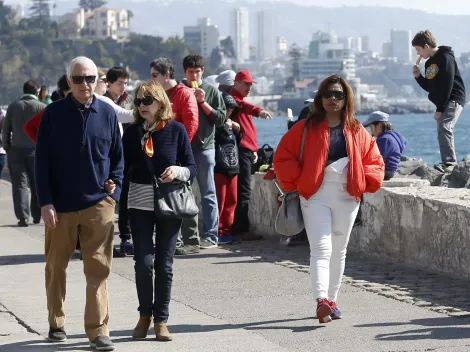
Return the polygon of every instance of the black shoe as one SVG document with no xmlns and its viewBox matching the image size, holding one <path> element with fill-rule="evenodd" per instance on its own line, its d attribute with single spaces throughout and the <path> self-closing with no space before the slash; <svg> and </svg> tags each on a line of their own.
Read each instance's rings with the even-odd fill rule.
<svg viewBox="0 0 470 352">
<path fill-rule="evenodd" d="M 122 240 L 120 246 L 120 252 L 125 256 L 133 256 L 134 254 L 134 248 L 132 244 L 127 240 Z"/>
<path fill-rule="evenodd" d="M 33 223 L 37 225 L 38 224 L 40 224 L 41 220 L 40 216 L 39 218 L 37 218 L 33 219 Z"/>
<path fill-rule="evenodd" d="M 67 340 L 66 332 L 65 332 L 64 328 L 54 328 L 50 327 L 48 336 L 48 340 L 51 342 L 63 342 Z"/>
<path fill-rule="evenodd" d="M 28 222 L 24 219 L 21 219 L 18 223 L 18 227 L 27 227 L 29 226 Z"/>
<path fill-rule="evenodd" d="M 97 336 L 91 343 L 90 341 L 90 346 L 98 351 L 113 351 L 114 349 L 114 345 L 108 336 Z"/>
<path fill-rule="evenodd" d="M 435 164 L 433 168 L 442 173 L 446 173 L 448 174 L 452 173 L 453 170 L 455 166 L 454 164 L 447 164 L 442 163 L 438 164 Z"/>
</svg>

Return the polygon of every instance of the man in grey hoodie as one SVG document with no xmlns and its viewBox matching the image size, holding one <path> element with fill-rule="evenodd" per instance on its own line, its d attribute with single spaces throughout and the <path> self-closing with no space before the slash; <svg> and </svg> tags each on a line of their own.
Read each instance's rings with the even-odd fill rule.
<svg viewBox="0 0 470 352">
<path fill-rule="evenodd" d="M 39 86 L 35 81 L 29 80 L 23 84 L 23 96 L 18 100 L 9 105 L 2 127 L 2 138 L 3 146 L 7 153 L 8 166 L 11 178 L 14 208 L 15 214 L 19 221 L 18 226 L 23 227 L 27 227 L 31 212 L 34 224 L 39 224 L 41 217 L 41 213 L 36 193 L 34 171 L 35 146 L 31 139 L 24 132 L 23 125 L 32 117 L 44 109 L 46 105 L 38 101 L 38 96 Z M 28 186 L 31 188 L 31 198 L 29 206 Z"/>
</svg>

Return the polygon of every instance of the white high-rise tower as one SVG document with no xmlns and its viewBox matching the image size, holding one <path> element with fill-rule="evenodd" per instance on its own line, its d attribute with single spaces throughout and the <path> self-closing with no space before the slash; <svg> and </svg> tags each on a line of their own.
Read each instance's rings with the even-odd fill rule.
<svg viewBox="0 0 470 352">
<path fill-rule="evenodd" d="M 231 16 L 231 36 L 234 44 L 234 48 L 238 61 L 248 61 L 250 57 L 249 46 L 249 16 L 248 9 L 244 8 L 237 8 L 232 11 Z"/>
</svg>

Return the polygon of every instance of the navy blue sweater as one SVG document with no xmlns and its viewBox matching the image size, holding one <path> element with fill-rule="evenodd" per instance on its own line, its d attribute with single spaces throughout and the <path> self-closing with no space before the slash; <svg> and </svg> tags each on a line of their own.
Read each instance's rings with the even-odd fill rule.
<svg viewBox="0 0 470 352">
<path fill-rule="evenodd" d="M 379 149 L 384 160 L 385 166 L 385 170 L 389 172 L 392 175 L 398 170 L 401 156 L 407 144 L 406 140 L 403 136 L 398 133 L 394 131 L 384 131 L 376 140 L 377 145 Z"/>
<path fill-rule="evenodd" d="M 47 106 L 42 117 L 37 138 L 35 162 L 36 186 L 39 201 L 41 206 L 53 204 L 57 212 L 71 212 L 86 209 L 98 203 L 107 196 L 104 186 L 106 181 L 111 178 L 117 186 L 112 197 L 117 201 L 120 197 L 123 174 L 123 151 L 117 119 L 113 108 L 108 104 L 94 98 L 88 113 L 82 113 L 79 109 L 80 105 L 70 94 L 65 98 Z"/>
<path fill-rule="evenodd" d="M 175 121 L 171 121 L 162 129 L 151 134 L 152 138 L 154 153 L 152 160 L 155 172 L 158 178 L 168 166 L 181 166 L 189 168 L 190 172 L 190 181 L 196 176 L 197 170 L 188 136 L 184 126 L 180 123 Z M 146 160 L 147 157 L 142 148 L 140 135 L 138 129 L 142 126 L 137 124 L 131 124 L 125 131 L 123 137 L 123 142 L 125 165 L 124 172 L 127 177 L 129 170 L 131 170 L 129 182 L 143 184 L 152 184 L 152 179 Z"/>
</svg>

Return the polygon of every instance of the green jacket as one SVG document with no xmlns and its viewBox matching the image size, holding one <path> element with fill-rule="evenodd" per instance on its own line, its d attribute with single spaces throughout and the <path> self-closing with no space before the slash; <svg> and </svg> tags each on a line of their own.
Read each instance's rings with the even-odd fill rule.
<svg viewBox="0 0 470 352">
<path fill-rule="evenodd" d="M 199 125 L 196 134 L 193 138 L 191 145 L 194 152 L 202 150 L 215 149 L 215 128 L 224 126 L 226 118 L 226 108 L 222 97 L 217 88 L 203 81 L 199 87 L 205 91 L 205 100 L 213 109 L 210 115 L 206 115 L 201 107 L 199 107 Z M 184 84 L 188 85 L 186 80 L 182 80 Z"/>
</svg>

